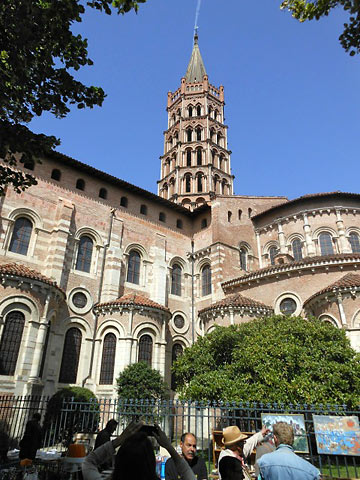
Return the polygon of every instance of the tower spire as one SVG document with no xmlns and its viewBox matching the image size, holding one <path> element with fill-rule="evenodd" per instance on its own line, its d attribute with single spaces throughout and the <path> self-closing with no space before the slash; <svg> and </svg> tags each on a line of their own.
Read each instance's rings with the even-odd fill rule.
<svg viewBox="0 0 360 480">
<path fill-rule="evenodd" d="M 200 51 L 198 44 L 198 28 L 196 25 L 194 35 L 194 40 L 192 53 L 187 69 L 185 76 L 186 82 L 188 83 L 201 82 L 206 74 L 206 70 L 204 64 Z"/>
</svg>

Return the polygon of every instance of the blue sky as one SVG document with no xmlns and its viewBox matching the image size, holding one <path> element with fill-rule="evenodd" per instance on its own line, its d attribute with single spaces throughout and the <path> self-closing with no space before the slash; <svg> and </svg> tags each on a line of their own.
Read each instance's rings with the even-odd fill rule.
<svg viewBox="0 0 360 480">
<path fill-rule="evenodd" d="M 280 1 L 258 0 L 202 0 L 199 18 L 199 44 L 210 82 L 216 86 L 223 84 L 225 88 L 225 113 L 231 159 L 235 193 L 241 195 L 285 195 L 292 198 L 309 193 L 332 191 L 358 192 L 358 180 L 360 89 L 360 57 L 350 57 L 340 46 L 338 38 L 346 18 L 340 9 L 324 19 L 300 24 L 290 14 L 279 9 Z M 87 84 L 102 86 L 107 94 L 103 107 L 84 110 L 73 109 L 66 118 L 60 120 L 47 115 L 33 121 L 30 126 L 34 131 L 58 136 L 62 143 L 58 150 L 76 159 L 155 193 L 160 170 L 159 156 L 163 154 L 163 132 L 167 127 L 166 99 L 168 90 L 177 90 L 191 55 L 193 31 L 197 0 L 148 0 L 136 14 L 132 12 L 122 16 L 109 16 L 89 9 L 82 24 L 74 25 L 74 31 L 82 33 L 89 40 L 89 55 L 95 64 L 77 73 L 77 78 Z"/>
</svg>

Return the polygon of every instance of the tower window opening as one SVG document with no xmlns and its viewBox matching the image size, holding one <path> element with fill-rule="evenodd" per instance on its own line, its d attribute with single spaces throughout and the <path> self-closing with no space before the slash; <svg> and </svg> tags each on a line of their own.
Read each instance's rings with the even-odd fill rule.
<svg viewBox="0 0 360 480">
<path fill-rule="evenodd" d="M 201 128 L 199 128 L 196 130 L 197 140 L 200 141 L 201 141 L 202 136 L 202 132 Z"/>
<path fill-rule="evenodd" d="M 238 219 L 241 220 L 242 212 L 242 211 L 240 208 L 238 211 Z"/>
<path fill-rule="evenodd" d="M 191 150 L 187 150 L 186 155 L 186 166 L 191 166 L 191 158 L 192 154 Z"/>
<path fill-rule="evenodd" d="M 217 144 L 220 145 L 221 141 L 221 134 L 217 134 Z"/>
<path fill-rule="evenodd" d="M 186 175 L 185 178 L 185 189 L 186 193 L 192 192 L 191 191 L 191 179 L 190 175 Z"/>
<path fill-rule="evenodd" d="M 181 219 L 177 219 L 176 222 L 176 226 L 178 229 L 182 229 L 183 227 L 183 223 Z"/>
<path fill-rule="evenodd" d="M 216 121 L 218 116 L 218 112 L 216 109 L 214 112 L 214 118 Z"/>
<path fill-rule="evenodd" d="M 231 222 L 232 212 L 230 211 L 228 211 L 228 216 L 227 214 L 228 218 L 228 222 Z"/>
<path fill-rule="evenodd" d="M 159 221 L 164 222 L 166 222 L 166 216 L 164 212 L 160 212 L 159 215 Z"/>
<path fill-rule="evenodd" d="M 252 213 L 252 209 L 250 208 L 248 208 L 248 217 L 251 218 Z"/>
<path fill-rule="evenodd" d="M 128 206 L 128 201 L 127 197 L 123 197 L 125 196 L 121 197 L 120 202 L 120 206 L 127 208 Z"/>
<path fill-rule="evenodd" d="M 76 183 L 76 189 L 83 191 L 85 190 L 85 181 L 82 179 L 78 179 Z"/>
<path fill-rule="evenodd" d="M 351 247 L 353 253 L 360 253 L 360 245 L 359 236 L 357 233 L 353 232 L 351 232 L 349 236 L 349 240 Z"/>
<path fill-rule="evenodd" d="M 198 166 L 202 165 L 202 150 L 199 148 L 197 151 L 197 164 Z"/>
<path fill-rule="evenodd" d="M 212 108 L 210 105 L 208 108 L 208 113 L 211 117 Z"/>
<path fill-rule="evenodd" d="M 201 116 L 201 107 L 199 104 L 197 107 L 197 116 Z"/>
<path fill-rule="evenodd" d="M 99 193 L 99 197 L 103 199 L 107 199 L 107 190 L 104 188 L 100 188 Z"/>
<path fill-rule="evenodd" d="M 247 269 L 247 250 L 243 247 L 241 247 L 240 250 L 240 266 L 242 270 L 246 271 Z"/>
<path fill-rule="evenodd" d="M 221 170 L 223 167 L 223 157 L 224 156 L 220 155 L 219 160 L 219 169 Z"/>
<path fill-rule="evenodd" d="M 190 117 L 194 116 L 193 115 L 193 110 L 192 106 L 189 106 L 188 110 L 189 116 Z"/>
<path fill-rule="evenodd" d="M 61 171 L 58 169 L 53 169 L 51 175 L 51 179 L 52 179 L 56 181 L 60 181 L 61 177 Z"/>
<path fill-rule="evenodd" d="M 203 179 L 202 175 L 198 175 L 197 180 L 197 188 L 198 192 L 202 192 L 203 190 Z"/>
<path fill-rule="evenodd" d="M 140 214 L 145 215 L 147 215 L 147 206 L 144 204 L 143 203 L 140 207 Z"/>
<path fill-rule="evenodd" d="M 192 131 L 191 129 L 187 129 L 187 141 L 190 142 L 192 141 Z"/>
</svg>

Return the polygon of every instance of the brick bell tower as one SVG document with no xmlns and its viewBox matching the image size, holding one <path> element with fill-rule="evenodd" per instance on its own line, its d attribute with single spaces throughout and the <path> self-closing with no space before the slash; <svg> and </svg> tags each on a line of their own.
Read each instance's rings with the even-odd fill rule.
<svg viewBox="0 0 360 480">
<path fill-rule="evenodd" d="M 233 177 L 230 166 L 230 152 L 227 148 L 227 127 L 224 123 L 224 86 L 217 88 L 209 83 L 208 78 L 198 45 L 198 36 L 195 32 L 192 54 L 185 76 L 181 80 L 181 86 L 173 93 L 169 91 L 167 104 L 168 120 L 168 128 L 164 133 L 164 155 L 160 156 L 161 164 L 160 180 L 158 182 L 158 195 L 192 209 L 210 201 L 214 194 L 227 195 L 233 195 Z"/>
</svg>

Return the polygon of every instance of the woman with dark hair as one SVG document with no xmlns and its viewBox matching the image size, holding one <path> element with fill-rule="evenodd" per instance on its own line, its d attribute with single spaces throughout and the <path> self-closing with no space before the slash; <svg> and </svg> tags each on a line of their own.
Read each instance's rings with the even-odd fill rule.
<svg viewBox="0 0 360 480">
<path fill-rule="evenodd" d="M 152 445 L 146 432 L 140 430 L 144 427 L 144 422 L 131 422 L 121 435 L 115 439 L 106 443 L 92 452 L 87 456 L 83 465 L 82 470 L 84 480 L 99 480 L 103 479 L 97 467 L 114 454 L 117 447 L 120 447 L 115 459 L 115 467 L 112 476 L 112 480 L 159 480 L 156 474 L 156 460 Z M 166 449 L 173 459 L 179 476 L 182 480 L 196 480 L 195 476 L 188 464 L 176 451 L 163 431 L 157 425 L 152 432 L 152 436 L 158 441 L 159 445 Z"/>
</svg>

